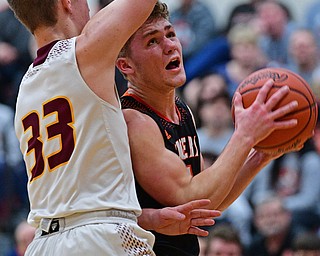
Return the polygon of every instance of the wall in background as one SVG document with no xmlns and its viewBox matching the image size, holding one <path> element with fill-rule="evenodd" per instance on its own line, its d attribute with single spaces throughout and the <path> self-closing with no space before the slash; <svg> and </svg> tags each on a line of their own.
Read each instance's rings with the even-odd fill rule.
<svg viewBox="0 0 320 256">
<path fill-rule="evenodd" d="M 216 18 L 217 25 L 220 27 L 224 27 L 227 22 L 231 9 L 237 4 L 242 3 L 249 2 L 249 0 L 200 0 L 207 3 L 211 8 Z M 319 0 L 278 0 L 285 4 L 289 8 L 292 13 L 293 17 L 300 23 L 304 22 L 306 10 L 310 4 Z M 161 0 L 166 3 L 167 3 L 171 11 L 178 7 L 182 0 Z M 91 14 L 95 13 L 97 9 L 97 0 L 88 0 L 89 5 L 91 10 Z M 7 0 L 0 0 L 0 8 L 2 4 L 7 4 Z"/>
<path fill-rule="evenodd" d="M 217 26 L 223 27 L 227 24 L 227 20 L 229 16 L 231 10 L 234 6 L 240 4 L 238 3 L 242 3 L 251 2 L 248 0 L 200 0 L 207 3 L 211 7 L 214 14 L 216 18 Z M 310 4 L 319 0 L 303 0 L 299 1 L 293 0 L 279 0 L 283 3 L 288 7 L 296 21 L 303 24 L 305 19 L 305 14 L 306 10 Z M 182 0 L 161 0 L 169 5 L 170 10 L 173 10 L 179 6 Z"/>
</svg>

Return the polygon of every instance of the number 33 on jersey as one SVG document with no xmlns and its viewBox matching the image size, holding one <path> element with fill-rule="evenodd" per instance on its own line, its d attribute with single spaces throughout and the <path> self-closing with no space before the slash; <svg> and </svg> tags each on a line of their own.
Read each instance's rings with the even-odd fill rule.
<svg viewBox="0 0 320 256">
<path fill-rule="evenodd" d="M 55 170 L 58 167 L 68 162 L 75 147 L 75 132 L 73 125 L 74 120 L 71 103 L 65 97 L 58 97 L 48 101 L 43 104 L 43 113 L 37 113 L 36 111 L 28 113 L 22 120 L 24 132 L 29 134 L 27 153 L 28 159 L 27 164 L 31 164 L 27 170 L 31 170 L 31 177 L 29 181 L 31 182 L 35 179 L 39 178 L 44 172 L 47 165 L 50 172 Z M 44 139 L 48 141 L 45 143 L 56 143 L 56 151 L 50 152 L 46 156 L 43 146 Z M 44 124 L 46 134 L 41 134 L 41 128 Z M 49 123 L 45 122 L 45 120 L 51 118 L 53 120 Z M 32 158 L 34 159 L 32 164 Z"/>
</svg>

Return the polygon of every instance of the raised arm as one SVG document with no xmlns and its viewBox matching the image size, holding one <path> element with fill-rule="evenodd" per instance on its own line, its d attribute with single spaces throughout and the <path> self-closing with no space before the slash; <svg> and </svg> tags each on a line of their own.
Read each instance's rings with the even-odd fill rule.
<svg viewBox="0 0 320 256">
<path fill-rule="evenodd" d="M 80 71 L 84 79 L 90 87 L 97 95 L 110 102 L 115 103 L 113 90 L 114 82 L 115 61 L 121 48 L 130 37 L 143 23 L 148 17 L 157 1 L 155 0 L 115 0 L 104 8 L 91 18 L 84 28 L 77 40 L 77 59 Z"/>
</svg>

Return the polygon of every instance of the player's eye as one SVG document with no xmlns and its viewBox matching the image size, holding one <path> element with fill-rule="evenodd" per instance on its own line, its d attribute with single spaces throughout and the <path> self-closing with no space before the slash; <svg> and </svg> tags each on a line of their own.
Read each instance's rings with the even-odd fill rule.
<svg viewBox="0 0 320 256">
<path fill-rule="evenodd" d="M 154 38 L 149 40 L 147 45 L 150 46 L 157 43 L 157 40 Z"/>
</svg>

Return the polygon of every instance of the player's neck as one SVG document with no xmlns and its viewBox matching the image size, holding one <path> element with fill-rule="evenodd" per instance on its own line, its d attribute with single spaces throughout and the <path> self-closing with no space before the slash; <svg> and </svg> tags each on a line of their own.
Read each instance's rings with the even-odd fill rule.
<svg viewBox="0 0 320 256">
<path fill-rule="evenodd" d="M 56 40 L 60 40 L 67 39 L 71 38 L 75 36 L 78 36 L 80 32 L 78 31 L 77 30 L 75 26 L 71 23 L 67 26 L 63 21 L 59 21 L 53 26 L 41 26 L 34 31 L 34 33 L 36 41 L 38 48 L 40 48 Z"/>
<path fill-rule="evenodd" d="M 147 90 L 149 89 L 140 90 L 135 87 L 130 87 L 129 85 L 128 93 L 136 96 L 153 109 L 155 110 L 163 116 L 175 123 L 179 123 L 179 117 L 177 113 L 176 114 L 175 99 L 175 91 L 173 90 L 169 92 L 165 93 L 157 90 Z"/>
<path fill-rule="evenodd" d="M 40 28 L 35 31 L 35 37 L 38 49 L 56 40 L 61 40 L 66 38 L 63 34 L 56 31 L 54 27 L 45 27 L 41 28 Z"/>
</svg>

